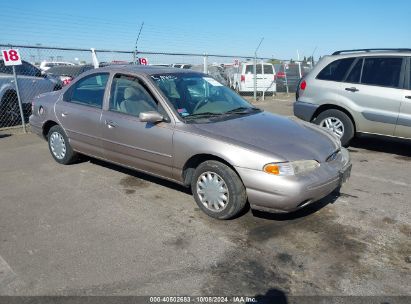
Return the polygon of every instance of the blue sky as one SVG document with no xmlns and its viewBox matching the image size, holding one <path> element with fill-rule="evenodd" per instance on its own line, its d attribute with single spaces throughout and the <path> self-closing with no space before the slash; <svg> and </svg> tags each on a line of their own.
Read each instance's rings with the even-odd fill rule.
<svg viewBox="0 0 411 304">
<path fill-rule="evenodd" d="M 302 56 L 310 56 L 315 49 L 315 57 L 341 49 L 376 47 L 411 47 L 411 5 L 409 1 L 362 1 L 358 0 L 332 1 L 239 1 L 193 1 L 164 0 L 150 1 L 88 1 L 84 0 L 56 1 L 41 0 L 35 1 L 21 0 L 19 1 L 3 1 L 0 11 L 0 43 L 29 44 L 41 43 L 42 45 L 129 50 L 133 50 L 140 23 L 145 23 L 139 43 L 139 50 L 210 53 L 242 55 L 252 55 L 260 39 L 265 37 L 258 54 L 265 57 L 274 57 L 282 59 L 296 58 L 297 49 Z"/>
</svg>

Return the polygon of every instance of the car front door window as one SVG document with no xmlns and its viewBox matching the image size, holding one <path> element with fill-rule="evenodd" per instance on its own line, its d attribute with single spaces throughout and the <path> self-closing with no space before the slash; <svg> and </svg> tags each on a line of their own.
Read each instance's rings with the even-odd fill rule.
<svg viewBox="0 0 411 304">
<path fill-rule="evenodd" d="M 158 111 L 158 104 L 152 97 L 137 78 L 131 76 L 123 75 L 116 75 L 113 79 L 110 102 L 109 106 L 109 110 L 119 112 L 137 117 L 138 117 L 141 112 L 154 111 Z"/>
</svg>

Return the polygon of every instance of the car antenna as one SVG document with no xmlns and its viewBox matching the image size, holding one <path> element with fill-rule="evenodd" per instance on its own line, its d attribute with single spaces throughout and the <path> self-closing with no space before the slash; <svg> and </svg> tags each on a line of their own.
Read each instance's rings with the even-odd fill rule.
<svg viewBox="0 0 411 304">
<path fill-rule="evenodd" d="M 140 36 L 144 25 L 144 21 L 143 21 L 140 27 L 136 41 L 135 45 L 134 60 L 134 64 L 136 64 L 138 50 L 137 47 Z"/>
</svg>

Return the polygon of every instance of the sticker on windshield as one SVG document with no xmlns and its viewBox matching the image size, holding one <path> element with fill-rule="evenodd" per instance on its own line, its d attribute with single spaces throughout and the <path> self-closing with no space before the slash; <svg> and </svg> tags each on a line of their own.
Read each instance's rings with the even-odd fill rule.
<svg viewBox="0 0 411 304">
<path fill-rule="evenodd" d="M 185 108 L 181 108 L 177 109 L 178 113 L 182 116 L 186 116 L 189 115 L 189 114 Z"/>
<path fill-rule="evenodd" d="M 214 79 L 209 77 L 204 77 L 202 78 L 213 86 L 223 86 L 223 85 Z"/>
</svg>

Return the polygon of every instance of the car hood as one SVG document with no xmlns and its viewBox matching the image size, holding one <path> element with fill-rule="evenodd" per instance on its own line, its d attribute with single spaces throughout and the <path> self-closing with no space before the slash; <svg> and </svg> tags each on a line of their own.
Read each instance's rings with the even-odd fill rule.
<svg viewBox="0 0 411 304">
<path fill-rule="evenodd" d="M 298 120 L 265 112 L 262 112 L 257 114 L 244 116 L 237 118 L 228 120 L 204 124 L 195 124 L 196 128 L 202 131 L 201 133 L 208 136 L 263 153 L 267 153 L 276 156 L 278 160 L 289 161 L 308 159 L 312 159 L 323 162 L 340 147 L 339 141 L 327 131 L 315 125 Z"/>
</svg>

